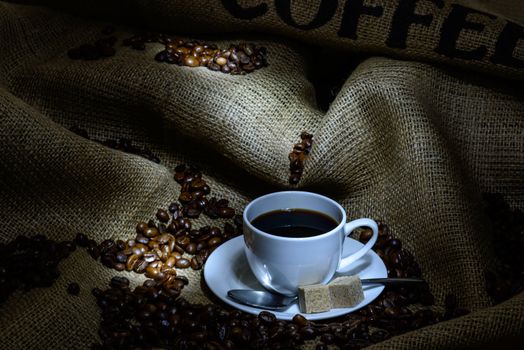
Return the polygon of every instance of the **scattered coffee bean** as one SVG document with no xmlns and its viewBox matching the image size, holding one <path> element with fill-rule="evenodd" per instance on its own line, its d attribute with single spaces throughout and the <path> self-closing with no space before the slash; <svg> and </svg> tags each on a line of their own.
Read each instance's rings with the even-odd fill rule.
<svg viewBox="0 0 524 350">
<path fill-rule="evenodd" d="M 72 251 L 76 250 L 76 242 L 69 241 L 57 242 L 49 239 L 43 235 L 37 235 L 30 237 L 20 235 L 12 241 L 7 243 L 0 243 L 0 305 L 7 300 L 10 294 L 19 289 L 26 291 L 36 288 L 49 287 L 53 284 L 60 274 L 58 267 L 60 261 L 68 257 Z M 87 237 L 86 240 L 82 240 L 82 244 L 87 242 Z"/>
<path fill-rule="evenodd" d="M 302 132 L 300 136 L 301 142 L 294 145 L 291 153 L 289 153 L 288 157 L 290 164 L 289 171 L 290 169 L 289 183 L 292 185 L 297 185 L 301 178 L 303 172 L 304 166 L 304 161 L 311 151 L 313 140 L 313 135 L 306 132 Z"/>
<path fill-rule="evenodd" d="M 72 295 L 79 295 L 80 291 L 80 287 L 78 283 L 73 282 L 69 284 L 67 288 L 67 292 Z"/>
<path fill-rule="evenodd" d="M 160 159 L 151 152 L 152 151 L 144 147 L 143 149 L 133 145 L 131 141 L 123 138 L 117 140 L 112 140 L 108 139 L 104 141 L 94 139 L 92 140 L 110 148 L 115 149 L 127 153 L 138 155 L 151 161 L 156 163 L 160 163 Z M 87 131 L 77 126 L 73 126 L 69 129 L 74 133 L 87 139 L 91 139 L 90 138 Z"/>
</svg>

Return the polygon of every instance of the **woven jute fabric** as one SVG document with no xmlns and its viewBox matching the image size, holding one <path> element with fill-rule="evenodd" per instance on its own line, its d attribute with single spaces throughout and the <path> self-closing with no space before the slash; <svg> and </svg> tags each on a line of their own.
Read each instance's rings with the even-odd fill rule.
<svg viewBox="0 0 524 350">
<path fill-rule="evenodd" d="M 136 223 L 154 218 L 155 211 L 177 199 L 180 188 L 173 178 L 173 168 L 179 163 L 198 164 L 216 197 L 227 198 L 238 212 L 257 195 L 288 188 L 288 154 L 303 130 L 314 134 L 314 146 L 298 188 L 322 193 L 342 203 L 350 219 L 366 216 L 383 221 L 415 256 L 440 306 L 446 294 L 455 293 L 460 305 L 473 311 L 469 315 L 398 336 L 374 347 L 388 349 L 442 349 L 479 346 L 524 333 L 524 294 L 493 307 L 485 289 L 484 270 L 494 263 L 491 230 L 481 208 L 481 192 L 501 192 L 512 207 L 524 209 L 524 92 L 521 69 L 496 66 L 487 61 L 432 64 L 440 59 L 407 50 L 395 60 L 383 45 L 355 45 L 352 50 L 368 54 L 350 74 L 326 113 L 317 108 L 314 87 L 306 75 L 321 64 L 305 43 L 324 38 L 327 46 L 338 45 L 322 31 L 302 34 L 270 20 L 245 22 L 203 10 L 219 8 L 210 1 L 134 1 L 130 7 L 145 11 L 138 28 L 120 25 L 116 34 L 120 40 L 158 19 L 159 28 L 172 24 L 175 31 L 186 27 L 186 36 L 214 30 L 224 34 L 215 41 L 221 47 L 244 40 L 240 34 L 228 34 L 234 29 L 255 28 L 263 34 L 255 42 L 267 48 L 269 66 L 239 77 L 201 69 L 156 63 L 152 58 L 163 46 L 149 43 L 144 52 L 118 46 L 116 56 L 96 61 L 73 61 L 67 57 L 68 49 L 97 39 L 106 19 L 102 21 L 65 13 L 55 9 L 66 3 L 49 1 L 56 8 L 0 2 L 0 241 L 7 242 L 19 235 L 44 234 L 56 240 L 72 239 L 76 232 L 84 232 L 96 240 L 133 237 Z M 143 281 L 144 276 L 108 270 L 79 249 L 60 264 L 61 275 L 52 287 L 13 294 L 0 308 L 0 349 L 82 349 L 98 341 L 99 310 L 90 291 L 93 287 L 105 288 L 113 275 L 127 275 L 135 286 Z M 153 151 L 161 160 L 161 164 L 108 148 L 68 131 L 71 126 L 81 126 L 95 140 L 126 138 Z M 189 269 L 180 272 L 191 280 L 182 295 L 191 302 L 218 302 L 202 287 L 200 272 Z M 408 46 L 432 47 L 425 40 L 428 27 L 410 35 Z M 92 1 L 98 12 L 114 16 L 116 2 L 107 1 L 105 8 Z M 65 293 L 69 282 L 79 282 L 82 291 L 77 298 Z M 294 15 L 308 18 L 310 7 L 297 5 Z M 358 33 L 374 36 L 371 22 Z M 491 38 L 488 30 L 472 47 Z M 201 218 L 194 225 L 210 224 L 212 220 Z M 423 13 L 432 2 L 420 1 Z M 522 56 L 522 49 L 515 49 L 514 57 Z"/>
<path fill-rule="evenodd" d="M 43 4 L 85 16 L 94 16 L 103 19 L 116 19 L 128 23 L 140 23 L 151 28 L 195 34 L 254 32 L 266 35 L 270 33 L 308 43 L 316 43 L 349 51 L 391 56 L 396 58 L 420 60 L 435 63 L 444 63 L 491 73 L 514 79 L 523 79 L 524 57 L 524 12 L 518 0 L 495 1 L 471 0 L 377 0 L 370 1 L 306 0 L 301 1 L 281 0 L 176 0 L 137 0 L 124 3 L 118 0 L 17 0 L 26 3 Z"/>
</svg>

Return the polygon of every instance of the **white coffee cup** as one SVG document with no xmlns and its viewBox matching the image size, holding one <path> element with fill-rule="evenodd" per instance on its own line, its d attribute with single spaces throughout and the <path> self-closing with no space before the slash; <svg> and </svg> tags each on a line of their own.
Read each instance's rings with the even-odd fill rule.
<svg viewBox="0 0 524 350">
<path fill-rule="evenodd" d="M 284 191 L 264 195 L 250 202 L 243 211 L 243 229 L 245 245 L 245 254 L 251 270 L 259 282 L 268 290 L 287 295 L 296 295 L 299 286 L 328 283 L 333 277 L 336 272 L 343 272 L 349 270 L 351 265 L 367 253 L 378 239 L 378 226 L 375 221 L 365 218 L 358 219 L 346 223 L 346 212 L 338 203 L 329 198 L 315 193 L 300 191 Z M 319 212 L 329 216 L 339 224 L 330 231 L 315 236 L 300 238 L 292 238 L 279 236 L 261 231 L 252 225 L 252 221 L 261 215 L 272 211 L 288 209 L 304 209 Z M 347 235 L 357 228 L 362 226 L 371 228 L 373 232 L 371 239 L 359 250 L 352 254 L 345 256 L 343 250 L 343 244 Z"/>
</svg>

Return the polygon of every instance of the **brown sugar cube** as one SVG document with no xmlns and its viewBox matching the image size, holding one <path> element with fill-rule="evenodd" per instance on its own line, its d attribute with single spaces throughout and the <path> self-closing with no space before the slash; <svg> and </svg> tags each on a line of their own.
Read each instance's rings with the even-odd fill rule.
<svg viewBox="0 0 524 350">
<path fill-rule="evenodd" d="M 328 311 L 331 309 L 331 305 L 329 288 L 325 285 L 315 284 L 316 285 L 311 285 L 299 287 L 298 291 L 299 301 L 299 305 L 301 312 L 308 313 L 315 313 Z"/>
<path fill-rule="evenodd" d="M 331 302 L 331 308 L 346 308 L 354 306 L 364 300 L 364 296 L 361 282 L 359 276 L 342 276 L 335 279 L 328 284 L 328 286 Z"/>
</svg>

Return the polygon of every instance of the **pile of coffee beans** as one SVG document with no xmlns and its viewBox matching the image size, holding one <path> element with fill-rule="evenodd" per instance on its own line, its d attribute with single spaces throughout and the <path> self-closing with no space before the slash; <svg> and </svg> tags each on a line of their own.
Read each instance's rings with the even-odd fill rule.
<svg viewBox="0 0 524 350">
<path fill-rule="evenodd" d="M 213 219 L 220 218 L 233 218 L 235 215 L 235 210 L 229 206 L 229 201 L 225 199 L 217 199 L 213 197 L 209 201 L 206 197 L 210 192 L 210 188 L 202 178 L 202 173 L 199 168 L 192 166 L 188 166 L 181 164 L 176 167 L 174 177 L 177 182 L 182 185 L 181 192 L 178 199 L 182 205 L 182 210 L 181 214 L 186 217 L 193 218 L 198 218 L 201 212 Z M 175 212 L 178 214 L 178 208 Z"/>
<path fill-rule="evenodd" d="M 134 145 L 129 139 L 121 138 L 117 140 L 108 139 L 102 140 L 93 139 L 93 141 L 97 142 L 107 147 L 128 153 L 138 155 L 151 161 L 156 163 L 160 163 L 160 159 L 155 155 L 147 148 L 141 148 Z M 81 128 L 77 126 L 73 126 L 69 129 L 74 133 L 87 139 L 91 139 L 88 134 L 86 130 Z"/>
<path fill-rule="evenodd" d="M 313 135 L 306 132 L 302 132 L 300 136 L 301 142 L 295 144 L 292 151 L 288 156 L 290 163 L 290 170 L 289 183 L 292 185 L 296 185 L 300 180 L 303 172 L 304 166 L 304 162 L 306 158 L 309 154 L 311 150 L 313 142 Z"/>
<path fill-rule="evenodd" d="M 146 43 L 160 43 L 164 45 L 164 49 L 155 55 L 155 61 L 189 67 L 206 67 L 211 70 L 236 75 L 241 75 L 252 72 L 267 65 L 267 49 L 251 43 L 242 43 L 230 45 L 228 49 L 220 49 L 217 45 L 196 40 L 189 40 L 160 33 L 147 32 L 134 35 L 123 40 L 123 45 L 139 51 L 146 50 Z M 116 55 L 114 46 L 117 40 L 115 36 L 107 36 L 98 40 L 93 44 L 84 44 L 69 50 L 67 55 L 72 59 L 95 60 Z M 102 34 L 107 35 L 114 33 L 115 27 L 107 26 L 102 30 Z"/>
<path fill-rule="evenodd" d="M 92 257 L 101 261 L 104 266 L 120 271 L 126 270 L 145 274 L 149 279 L 132 291 L 125 277 L 112 277 L 107 291 L 95 288 L 91 291 L 103 312 L 99 332 L 101 344 L 93 344 L 91 349 L 164 348 L 189 349 L 299 349 L 307 340 L 316 342 L 316 349 L 320 350 L 335 346 L 344 349 L 359 349 L 382 341 L 394 336 L 445 320 L 464 315 L 469 312 L 459 306 L 454 295 L 446 295 L 443 313 L 434 308 L 434 298 L 428 287 L 388 286 L 380 296 L 371 303 L 358 311 L 328 322 L 312 322 L 297 313 L 291 321 L 278 321 L 274 314 L 266 311 L 253 315 L 212 304 L 205 305 L 188 303 L 180 294 L 189 282 L 187 278 L 176 273 L 178 269 L 200 269 L 214 249 L 224 242 L 242 233 L 242 219 L 225 199 L 207 198 L 211 191 L 198 167 L 182 165 L 175 167 L 174 178 L 182 186 L 178 202 L 173 202 L 165 209 L 159 208 L 153 221 L 137 223 L 135 237 L 127 240 L 106 239 L 99 244 L 85 234 L 79 232 L 73 241 L 55 242 L 42 235 L 30 237 L 20 236 L 10 243 L 0 245 L 0 304 L 16 289 L 29 290 L 35 287 L 50 287 L 59 275 L 58 263 L 78 247 L 84 247 Z M 524 216 L 520 210 L 511 210 L 500 195 L 486 195 L 487 211 L 495 226 L 495 234 L 501 241 L 494 246 L 501 259 L 499 270 L 492 272 L 495 280 L 488 280 L 488 291 L 498 303 L 523 290 L 522 255 L 518 254 L 523 248 Z M 422 277 L 422 272 L 414 257 L 392 233 L 384 223 L 379 223 L 379 236 L 373 249 L 386 265 L 389 277 Z M 212 218 L 234 219 L 234 225 L 226 222 L 222 230 L 215 226 L 193 227 L 191 220 L 202 214 Z M 296 154 L 310 154 L 313 135 L 302 133 L 302 143 L 295 145 Z M 371 230 L 360 229 L 357 237 L 363 244 L 371 238 Z M 68 294 L 77 295 L 81 292 L 78 283 L 72 282 L 67 287 Z M 87 132 L 74 127 L 75 132 L 87 138 Z"/>
<path fill-rule="evenodd" d="M 204 263 L 215 248 L 229 239 L 237 235 L 237 230 L 227 222 L 222 230 L 215 226 L 206 226 L 193 230 L 189 219 L 177 215 L 178 211 L 171 216 L 163 209 L 159 209 L 157 216 L 169 218 L 169 225 L 161 224 L 157 225 L 154 221 L 137 223 L 135 239 L 123 240 L 116 240 L 109 239 L 105 240 L 98 245 L 92 243 L 87 245 L 88 251 L 95 260 L 99 257 L 102 264 L 107 267 L 122 271 L 133 271 L 140 274 L 144 273 L 148 277 L 165 284 L 171 283 L 177 275 L 177 269 L 191 268 L 195 270 L 201 269 Z M 175 203 L 171 208 L 177 207 Z"/>
<path fill-rule="evenodd" d="M 156 54 L 155 59 L 156 61 L 192 67 L 202 66 L 214 71 L 220 71 L 224 73 L 237 74 L 243 74 L 250 73 L 257 69 L 267 66 L 267 51 L 265 47 L 259 47 L 251 43 L 243 43 L 232 45 L 227 49 L 219 49 L 216 45 L 197 41 L 185 41 L 184 39 L 175 37 L 173 38 L 163 36 L 159 41 L 163 42 L 165 46 L 164 50 Z"/>
<path fill-rule="evenodd" d="M 99 39 L 93 44 L 84 44 L 78 47 L 73 48 L 68 51 L 69 58 L 76 60 L 96 60 L 109 57 L 114 56 L 116 52 L 114 46 L 117 40 L 116 36 L 109 36 L 115 32 L 115 28 L 111 26 L 106 26 L 102 31 L 103 37 Z"/>
<path fill-rule="evenodd" d="M 82 233 L 77 234 L 75 241 L 79 246 L 86 248 L 88 253 L 95 259 L 99 259 L 104 266 L 120 271 L 124 270 L 144 274 L 148 277 L 165 286 L 169 286 L 177 280 L 177 269 L 191 268 L 195 270 L 200 270 L 213 250 L 224 242 L 242 233 L 242 218 L 235 214 L 235 210 L 228 206 L 229 202 L 225 199 L 205 198 L 212 190 L 202 177 L 202 173 L 200 169 L 194 166 L 188 166 L 181 164 L 175 168 L 175 180 L 182 185 L 179 199 L 182 204 L 175 202 L 171 203 L 167 209 L 159 208 L 156 214 L 156 219 L 148 222 L 139 222 L 136 227 L 136 237 L 126 240 L 119 240 L 107 239 L 99 244 Z M 234 218 L 235 227 L 230 222 L 225 222 L 223 228 L 208 225 L 198 228 L 193 227 L 191 219 L 200 217 L 201 212 L 212 218 Z"/>
<path fill-rule="evenodd" d="M 60 275 L 58 268 L 60 261 L 68 257 L 70 253 L 76 249 L 75 243 L 69 241 L 57 242 L 49 239 L 42 235 L 37 235 L 30 237 L 20 235 L 14 240 L 6 244 L 0 242 L 0 305 L 7 300 L 10 294 L 17 290 L 29 291 L 33 288 L 44 287 L 50 287 Z"/>
<path fill-rule="evenodd" d="M 94 344 L 92 349 L 113 348 L 149 348 L 154 347 L 184 349 L 241 349 L 245 348 L 260 349 L 298 349 L 308 340 L 316 341 L 318 350 L 334 346 L 344 349 L 359 349 L 412 330 L 466 314 L 468 311 L 458 307 L 456 299 L 453 295 L 446 296 L 444 313 L 438 313 L 431 308 L 435 301 L 427 285 L 420 287 L 389 287 L 373 302 L 357 312 L 349 314 L 329 323 L 308 321 L 304 316 L 297 314 L 292 321 L 279 321 L 274 314 L 264 311 L 257 316 L 211 304 L 204 305 L 189 303 L 180 296 L 182 288 L 188 283 L 186 277 L 173 275 L 171 283 L 165 283 L 165 279 L 153 278 L 145 281 L 143 285 L 131 290 L 126 278 L 116 277 L 111 280 L 110 288 L 104 291 L 95 288 L 93 292 L 102 311 L 102 320 L 99 333 L 103 344 Z M 420 268 L 413 257 L 391 233 L 385 224 L 380 223 L 377 244 L 374 249 L 385 262 L 390 277 L 421 277 Z M 368 230 L 361 230 L 359 237 L 360 242 L 366 242 L 370 237 Z M 156 216 L 162 221 L 167 222 L 165 212 L 159 211 Z M 148 230 L 145 226 L 139 231 Z"/>
<path fill-rule="evenodd" d="M 165 348 L 190 349 L 297 349 L 305 340 L 312 339 L 331 327 L 312 324 L 300 315 L 296 315 L 292 322 L 278 321 L 273 313 L 264 311 L 257 315 L 252 315 L 236 310 L 227 310 L 217 305 L 193 304 L 178 296 L 181 290 L 176 287 L 169 288 L 152 280 L 146 280 L 143 285 L 131 290 L 127 279 L 115 276 L 110 283 L 110 288 L 103 291 L 96 288 L 92 291 L 102 312 L 102 318 L 99 333 L 102 344 L 93 344 L 92 349 Z"/>
<path fill-rule="evenodd" d="M 502 302 L 524 291 L 524 245 L 524 213 L 518 209 L 511 209 L 501 194 L 484 193 L 483 196 L 486 216 L 492 221 L 493 245 L 498 262 L 496 265 L 485 272 L 486 284 L 486 288 L 488 293 L 492 298 L 495 304 Z"/>
</svg>

